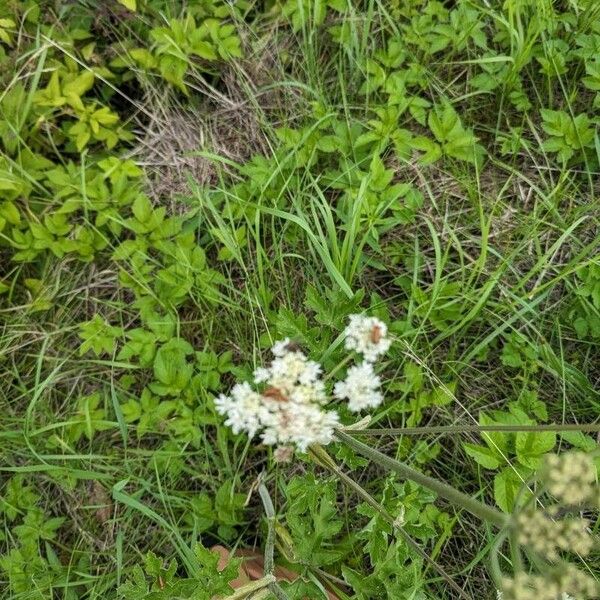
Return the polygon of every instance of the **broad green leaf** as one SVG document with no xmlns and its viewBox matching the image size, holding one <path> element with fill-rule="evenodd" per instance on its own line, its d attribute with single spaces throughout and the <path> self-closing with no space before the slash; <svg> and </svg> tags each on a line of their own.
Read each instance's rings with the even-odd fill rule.
<svg viewBox="0 0 600 600">
<path fill-rule="evenodd" d="M 63 87 L 63 94 L 68 97 L 73 94 L 76 97 L 80 97 L 83 95 L 93 87 L 95 76 L 93 72 L 88 70 L 85 70 L 73 80 L 64 84 Z"/>
<path fill-rule="evenodd" d="M 554 448 L 556 441 L 556 432 L 518 432 L 516 435 L 516 451 L 519 462 L 524 466 L 533 469 L 540 467 L 542 456 Z"/>
<path fill-rule="evenodd" d="M 494 496 L 496 503 L 503 512 L 511 512 L 514 508 L 517 497 L 521 498 L 520 505 L 531 495 L 524 487 L 531 471 L 522 468 L 518 469 L 511 467 L 506 467 L 499 473 L 495 475 L 494 482 Z"/>
<path fill-rule="evenodd" d="M 182 390 L 189 381 L 193 372 L 193 366 L 187 362 L 186 357 L 194 352 L 189 343 L 180 339 L 171 339 L 156 352 L 153 365 L 154 374 L 157 380 L 168 388 L 159 387 L 160 390 L 155 393 Z"/>
<path fill-rule="evenodd" d="M 133 213 L 137 220 L 141 223 L 147 223 L 150 219 L 152 215 L 153 210 L 152 205 L 148 197 L 140 193 L 137 197 L 132 206 Z"/>
<path fill-rule="evenodd" d="M 598 443 L 590 436 L 585 434 L 580 431 L 566 431 L 560 433 L 561 438 L 573 446 L 586 452 L 593 452 L 598 450 Z"/>
<path fill-rule="evenodd" d="M 496 452 L 488 447 L 464 442 L 463 447 L 466 453 L 474 459 L 480 465 L 487 469 L 497 469 L 501 463 L 501 459 Z"/>
</svg>

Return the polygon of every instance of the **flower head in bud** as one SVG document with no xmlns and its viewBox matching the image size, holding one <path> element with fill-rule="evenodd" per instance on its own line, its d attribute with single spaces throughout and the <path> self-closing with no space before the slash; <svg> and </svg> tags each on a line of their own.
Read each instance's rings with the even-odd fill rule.
<svg viewBox="0 0 600 600">
<path fill-rule="evenodd" d="M 555 455 L 547 455 L 541 476 L 550 494 L 567 506 L 575 506 L 591 502 L 598 501 L 599 493 L 596 484 L 596 471 L 594 463 L 590 455 L 583 452 L 575 451 L 565 453 L 559 456 Z"/>
<path fill-rule="evenodd" d="M 580 600 L 595 598 L 599 590 L 595 579 L 580 571 L 571 565 L 564 564 L 545 575 L 535 575 L 523 573 L 518 573 L 513 578 L 502 580 L 501 600 L 572 600 L 576 598 Z"/>
<path fill-rule="evenodd" d="M 549 560 L 556 560 L 559 556 L 559 551 L 572 552 L 585 556 L 590 552 L 595 542 L 589 531 L 589 521 L 578 518 L 555 519 L 544 511 L 529 510 L 521 513 L 515 518 L 515 526 L 518 543 L 528 546 Z"/>
<path fill-rule="evenodd" d="M 280 446 L 275 449 L 273 454 L 273 458 L 276 463 L 288 463 L 292 460 L 294 452 L 294 448 L 290 446 Z"/>
</svg>

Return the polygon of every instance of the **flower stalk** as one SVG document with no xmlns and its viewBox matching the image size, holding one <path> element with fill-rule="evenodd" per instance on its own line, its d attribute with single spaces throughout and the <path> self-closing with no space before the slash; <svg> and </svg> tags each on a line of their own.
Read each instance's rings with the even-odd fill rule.
<svg viewBox="0 0 600 600">
<path fill-rule="evenodd" d="M 241 587 L 234 593 L 227 597 L 225 600 L 242 600 L 248 597 L 249 595 L 269 587 L 269 586 L 277 580 L 274 575 L 268 574 L 258 580 L 249 583 Z"/>
<path fill-rule="evenodd" d="M 517 432 L 562 432 L 575 431 L 585 433 L 600 433 L 600 423 L 594 424 L 547 424 L 525 425 L 473 425 L 427 426 L 396 428 L 367 428 L 357 429 L 354 434 L 362 436 L 409 435 L 425 435 L 440 434 L 502 432 L 506 433 Z M 344 430 L 350 429 L 350 427 L 345 427 Z"/>
<path fill-rule="evenodd" d="M 268 530 L 264 556 L 264 576 L 274 575 L 275 568 L 274 557 L 275 533 L 276 514 L 273 503 L 265 484 L 261 481 L 259 485 L 258 490 L 263 506 L 267 520 Z M 288 596 L 281 588 L 275 580 L 268 585 L 268 589 L 264 590 L 266 598 L 270 593 L 278 600 L 289 600 Z M 258 597 L 252 596 L 253 600 L 258 600 Z"/>
<path fill-rule="evenodd" d="M 357 440 L 342 431 L 336 430 L 335 435 L 338 440 L 345 443 L 360 454 L 397 473 L 403 477 L 411 480 L 431 490 L 456 506 L 464 509 L 482 520 L 502 529 L 508 525 L 509 517 L 492 507 L 463 493 L 451 486 L 416 470 L 401 462 L 396 460 Z"/>
</svg>

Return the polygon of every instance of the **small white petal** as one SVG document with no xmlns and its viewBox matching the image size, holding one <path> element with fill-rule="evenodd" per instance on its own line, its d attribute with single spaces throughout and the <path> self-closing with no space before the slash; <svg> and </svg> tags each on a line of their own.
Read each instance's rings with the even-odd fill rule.
<svg viewBox="0 0 600 600">
<path fill-rule="evenodd" d="M 262 367 L 258 367 L 253 371 L 254 383 L 260 384 L 268 381 L 271 376 L 271 373 L 269 369 Z"/>
<path fill-rule="evenodd" d="M 368 361 L 348 368 L 346 379 L 337 383 L 334 387 L 334 394 L 336 398 L 348 400 L 348 407 L 351 412 L 359 412 L 364 409 L 378 407 L 383 401 L 383 396 L 379 389 L 381 384 L 379 376 L 374 372 L 373 365 Z"/>
<path fill-rule="evenodd" d="M 278 341 L 274 343 L 271 350 L 274 356 L 278 357 L 282 356 L 288 352 L 288 346 L 290 342 L 290 339 L 286 337 L 285 339 Z"/>
</svg>

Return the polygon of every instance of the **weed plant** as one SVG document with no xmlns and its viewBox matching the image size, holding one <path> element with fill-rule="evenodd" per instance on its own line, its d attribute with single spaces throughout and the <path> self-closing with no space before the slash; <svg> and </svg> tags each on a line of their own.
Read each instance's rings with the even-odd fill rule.
<svg viewBox="0 0 600 600">
<path fill-rule="evenodd" d="M 590 0 L 0 0 L 0 598 L 25 600 L 275 598 L 303 599 L 495 600 L 501 587 L 505 600 L 592 598 L 599 574 L 597 490 L 600 362 L 600 3 Z M 330 404 L 340 417 L 330 444 L 302 447 L 293 455 L 229 428 L 214 401 L 269 361 L 273 342 L 287 338 L 336 381 L 346 377 L 344 327 L 356 314 L 380 319 L 392 344 L 377 365 L 381 393 L 361 415 L 351 410 L 342 392 Z M 242 549 L 265 554 L 263 577 L 234 587 Z M 232 559 L 222 571 L 214 547 L 226 547 Z M 282 566 L 298 575 L 294 581 L 277 580 Z"/>
</svg>

